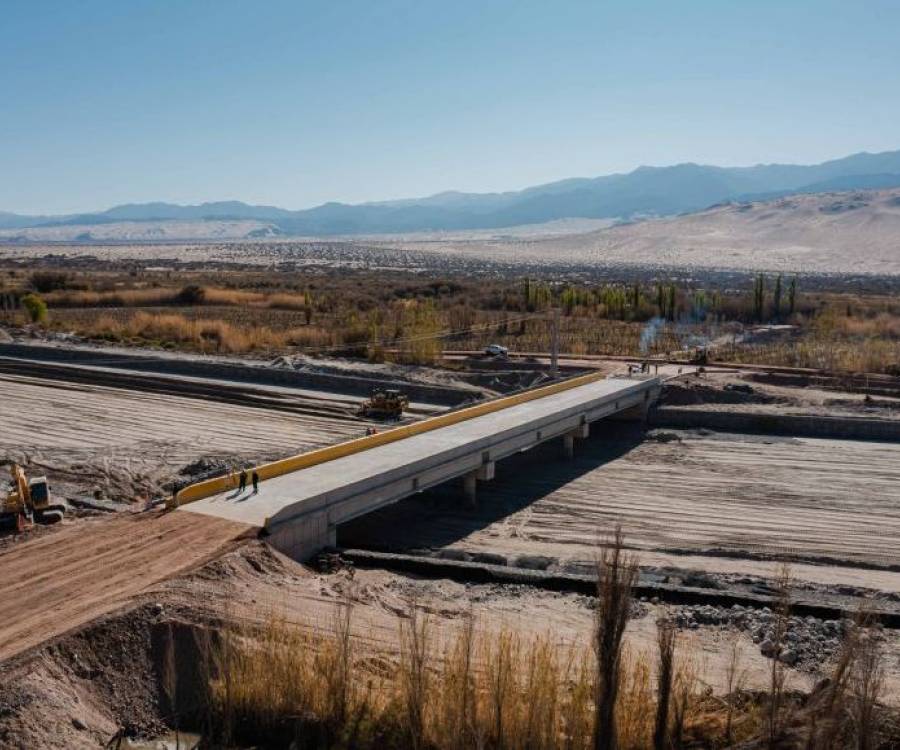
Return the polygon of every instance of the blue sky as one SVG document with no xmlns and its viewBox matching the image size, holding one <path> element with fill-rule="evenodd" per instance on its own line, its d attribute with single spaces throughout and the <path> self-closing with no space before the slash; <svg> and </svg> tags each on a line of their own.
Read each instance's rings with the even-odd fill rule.
<svg viewBox="0 0 900 750">
<path fill-rule="evenodd" d="M 900 1 L 878 0 L 855 2 L 764 0 L 575 2 L 386 0 L 313 2 L 270 0 L 65 0 L 58 2 L 0 0 L 0 210 L 53 213 L 100 209 L 119 203 L 158 200 L 191 203 L 229 198 L 299 209 L 330 200 L 353 202 L 425 195 L 450 188 L 477 192 L 512 189 L 572 176 L 589 176 L 684 161 L 730 165 L 780 161 L 810 163 L 855 152 L 900 149 Z"/>
</svg>

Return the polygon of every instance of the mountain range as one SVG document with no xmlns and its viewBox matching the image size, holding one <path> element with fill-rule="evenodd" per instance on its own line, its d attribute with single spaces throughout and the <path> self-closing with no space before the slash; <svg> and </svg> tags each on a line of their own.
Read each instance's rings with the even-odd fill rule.
<svg viewBox="0 0 900 750">
<path fill-rule="evenodd" d="M 571 218 L 630 220 L 650 216 L 668 216 L 701 210 L 720 203 L 764 200 L 794 194 L 900 187 L 900 151 L 861 153 L 815 165 L 768 164 L 745 167 L 721 167 L 687 163 L 664 167 L 640 167 L 631 172 L 590 178 L 572 178 L 511 192 L 495 193 L 445 192 L 423 198 L 358 204 L 328 203 L 301 211 L 229 201 L 186 206 L 160 202 L 122 205 L 100 212 L 59 216 L 28 216 L 0 211 L 0 229 L 7 230 L 110 224 L 124 222 L 181 221 L 201 222 L 250 221 L 264 224 L 248 231 L 248 236 L 295 235 L 335 235 L 501 228 Z"/>
</svg>

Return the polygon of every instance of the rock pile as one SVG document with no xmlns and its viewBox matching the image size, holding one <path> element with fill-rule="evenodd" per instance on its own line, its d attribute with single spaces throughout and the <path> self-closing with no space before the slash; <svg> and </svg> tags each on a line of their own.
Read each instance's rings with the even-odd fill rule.
<svg viewBox="0 0 900 750">
<path fill-rule="evenodd" d="M 788 616 L 785 622 L 781 648 L 777 645 L 778 615 L 769 608 L 756 609 L 735 604 L 730 608 L 707 605 L 686 606 L 678 608 L 673 615 L 673 622 L 681 629 L 696 629 L 702 626 L 716 626 L 733 628 L 747 633 L 758 646 L 762 655 L 771 658 L 777 658 L 785 664 L 802 669 L 814 669 L 830 658 L 840 649 L 844 636 L 852 625 L 851 619 L 824 620 L 813 617 Z"/>
</svg>

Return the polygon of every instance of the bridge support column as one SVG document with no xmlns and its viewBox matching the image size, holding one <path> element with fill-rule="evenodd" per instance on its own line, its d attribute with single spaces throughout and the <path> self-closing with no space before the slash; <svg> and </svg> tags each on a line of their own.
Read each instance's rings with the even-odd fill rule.
<svg viewBox="0 0 900 750">
<path fill-rule="evenodd" d="M 477 479 L 480 469 L 469 472 L 463 478 L 463 489 L 466 506 L 474 509 L 477 505 Z"/>
<path fill-rule="evenodd" d="M 650 406 L 654 403 L 659 394 L 656 390 L 652 395 L 650 391 L 645 391 L 643 401 L 634 406 L 610 416 L 609 418 L 613 421 L 638 422 L 642 423 L 646 422 Z"/>
<path fill-rule="evenodd" d="M 463 489 L 466 506 L 474 509 L 477 505 L 477 485 L 478 481 L 489 481 L 494 479 L 495 475 L 495 462 L 485 457 L 484 463 L 478 468 L 463 476 Z"/>
<path fill-rule="evenodd" d="M 564 456 L 568 459 L 574 459 L 574 453 L 575 437 L 573 433 L 568 433 L 563 436 L 563 446 Z"/>
<path fill-rule="evenodd" d="M 495 461 L 489 461 L 485 463 L 477 470 L 476 475 L 477 479 L 481 481 L 489 481 L 494 479 L 495 475 Z"/>
<path fill-rule="evenodd" d="M 589 423 L 584 423 L 577 428 L 563 435 L 563 449 L 565 457 L 568 459 L 574 458 L 575 446 L 576 439 L 586 439 L 589 435 Z"/>
</svg>

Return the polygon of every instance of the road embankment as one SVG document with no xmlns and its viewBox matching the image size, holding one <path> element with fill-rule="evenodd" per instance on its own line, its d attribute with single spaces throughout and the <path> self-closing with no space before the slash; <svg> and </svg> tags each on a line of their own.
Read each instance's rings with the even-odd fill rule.
<svg viewBox="0 0 900 750">
<path fill-rule="evenodd" d="M 255 365 L 242 364 L 218 358 L 159 356 L 77 347 L 63 347 L 32 344 L 7 343 L 0 345 L 0 357 L 4 357 L 41 362 L 110 368 L 121 370 L 223 380 L 250 384 L 289 387 L 366 397 L 376 388 L 395 388 L 403 390 L 412 401 L 450 407 L 457 406 L 480 395 L 478 391 L 453 386 L 410 382 L 387 378 L 377 378 Z"/>
<path fill-rule="evenodd" d="M 746 412 L 701 408 L 679 407 L 661 407 L 651 411 L 647 418 L 650 426 L 683 429 L 708 429 L 725 432 L 836 439 L 892 441 L 900 441 L 900 419 L 888 419 L 835 415 L 817 415 L 785 414 L 774 411 L 758 412 Z"/>
</svg>

